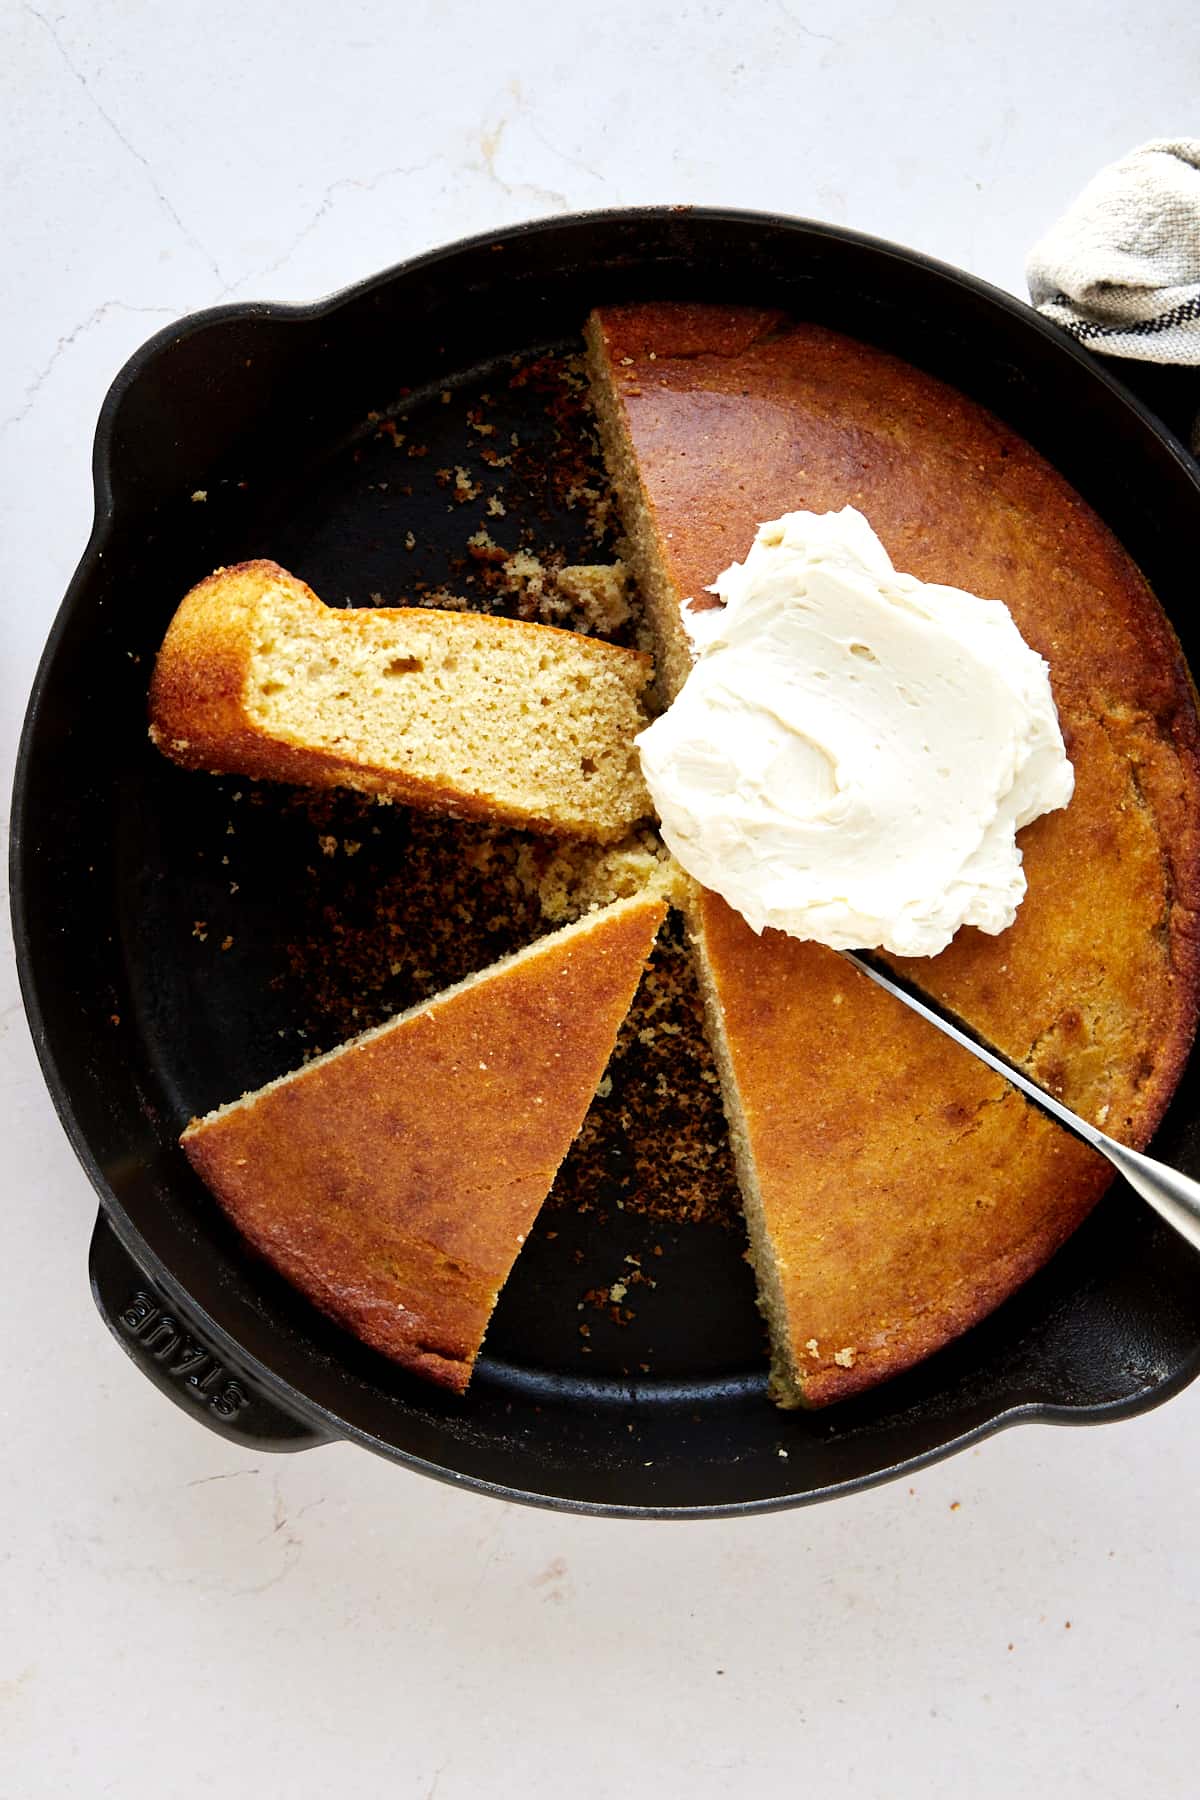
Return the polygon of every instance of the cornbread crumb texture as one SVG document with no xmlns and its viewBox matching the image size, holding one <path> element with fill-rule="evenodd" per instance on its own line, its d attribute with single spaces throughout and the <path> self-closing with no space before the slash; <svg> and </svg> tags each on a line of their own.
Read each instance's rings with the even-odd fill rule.
<svg viewBox="0 0 1200 1800">
<path fill-rule="evenodd" d="M 451 990 L 187 1128 L 181 1140 L 189 1159 L 244 1235 L 312 1301 L 373 1346 L 404 1365 L 459 1392 L 465 1387 L 497 1296 L 597 1087 L 666 908 L 660 900 L 637 898 L 597 911 Z"/>
<path fill-rule="evenodd" d="M 680 873 L 650 829 L 640 829 L 608 846 L 529 833 L 479 821 L 461 821 L 409 807 L 378 808 L 369 798 L 343 790 L 304 790 L 245 783 L 232 810 L 267 811 L 288 821 L 287 842 L 307 847 L 307 867 L 291 852 L 292 924 L 283 940 L 271 985 L 287 996 L 301 1042 L 316 1051 L 383 1020 L 532 941 L 549 926 L 573 920 L 596 907 L 646 891 L 673 901 Z M 235 894 L 221 913 L 220 930 L 234 927 L 241 901 Z M 240 864 L 236 837 L 225 852 L 236 889 Z"/>
<path fill-rule="evenodd" d="M 260 561 L 217 572 L 188 594 L 170 624 L 151 688 L 152 738 L 167 754 L 189 766 L 322 784 L 346 785 L 406 800 L 594 837 L 612 837 L 650 810 L 632 740 L 646 720 L 640 698 L 651 671 L 643 656 L 575 633 L 480 615 L 401 609 L 327 609 L 303 584 L 273 564 Z"/>
<path fill-rule="evenodd" d="M 559 351 L 503 358 L 456 381 L 447 404 L 435 390 L 400 395 L 387 414 L 373 413 L 349 451 L 354 466 L 348 476 L 358 501 L 371 494 L 375 542 L 357 547 L 354 604 L 429 605 L 479 611 L 567 627 L 627 644 L 634 642 L 633 624 L 620 618 L 619 570 L 603 578 L 577 580 L 575 570 L 611 564 L 614 553 L 610 497 L 588 402 L 581 355 Z M 320 533 L 295 539 L 280 560 L 300 568 L 332 566 L 339 547 Z M 328 598 L 342 598 L 327 576 Z"/>
<path fill-rule="evenodd" d="M 598 845 L 564 839 L 527 844 L 522 853 L 520 874 L 537 891 L 544 916 L 554 922 L 578 916 L 592 906 L 648 890 L 678 906 L 684 902 L 693 885 L 652 828 L 636 829 L 614 844 Z"/>
<path fill-rule="evenodd" d="M 630 620 L 631 612 L 628 596 L 628 580 L 624 563 L 566 566 L 557 572 L 556 586 L 565 603 L 585 625 L 598 634 L 612 633 Z"/>
<path fill-rule="evenodd" d="M 543 624 L 605 639 L 617 639 L 634 616 L 629 601 L 629 578 L 624 563 L 560 564 L 524 549 L 508 554 L 484 529 L 471 538 L 468 545 L 478 565 L 487 571 L 483 587 L 493 603 L 515 598 L 514 615 L 523 621 Z M 426 590 L 421 604 L 441 610 L 479 612 L 479 606 L 473 596 L 441 586 Z M 494 616 L 509 617 L 508 612 L 498 610 Z"/>
<path fill-rule="evenodd" d="M 622 1027 L 604 1078 L 557 1180 L 549 1206 L 587 1212 L 606 1212 L 614 1207 L 667 1222 L 715 1224 L 741 1235 L 741 1209 L 716 1069 L 704 1029 L 703 1008 L 681 913 L 672 910 L 662 927 L 644 978 Z"/>
<path fill-rule="evenodd" d="M 291 935 L 276 982 L 292 999 L 299 1044 L 312 1055 L 414 1004 L 536 938 L 546 923 L 579 917 L 594 907 L 639 893 L 678 901 L 674 870 L 650 831 L 608 850 L 394 807 L 377 826 L 371 804 L 350 793 L 288 794 L 296 818 L 308 822 L 314 844 L 327 839 L 340 848 L 330 863 L 317 853 L 305 891 L 306 929 Z M 712 1221 L 740 1231 L 738 1199 L 715 1069 L 704 1031 L 695 975 L 678 911 L 665 921 L 604 1079 L 554 1189 L 551 1205 L 596 1212 L 620 1202 L 627 1211 L 673 1221 Z M 245 794 L 251 805 L 277 805 L 277 791 L 265 787 Z M 362 844 L 348 864 L 340 847 L 346 842 Z"/>
<path fill-rule="evenodd" d="M 280 816 L 286 828 L 291 897 L 289 928 L 280 941 L 270 983 L 283 996 L 304 1045 L 325 1048 L 403 1010 L 531 942 L 544 930 L 542 907 L 535 887 L 523 872 L 538 850 L 551 854 L 554 841 L 479 821 L 461 821 L 407 807 L 378 808 L 371 799 L 343 790 L 312 791 L 246 783 L 242 804 Z M 239 871 L 238 839 L 230 842 L 231 870 Z M 322 854 L 325 842 L 336 847 L 331 859 Z M 227 916 L 235 918 L 239 899 L 235 897 Z M 349 859 L 342 846 L 360 846 Z"/>
</svg>

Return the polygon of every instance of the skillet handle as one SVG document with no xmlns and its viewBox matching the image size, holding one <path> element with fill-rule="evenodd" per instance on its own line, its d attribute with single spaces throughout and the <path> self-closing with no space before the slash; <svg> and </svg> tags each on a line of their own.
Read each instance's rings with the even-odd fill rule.
<svg viewBox="0 0 1200 1800">
<path fill-rule="evenodd" d="M 93 1296 L 102 1320 L 137 1366 L 161 1391 L 213 1431 L 232 1442 L 262 1452 L 293 1452 L 330 1441 L 330 1435 L 289 1413 L 220 1354 L 210 1348 L 202 1334 L 193 1328 L 186 1312 L 145 1275 L 100 1212 L 89 1251 L 89 1276 Z"/>
</svg>

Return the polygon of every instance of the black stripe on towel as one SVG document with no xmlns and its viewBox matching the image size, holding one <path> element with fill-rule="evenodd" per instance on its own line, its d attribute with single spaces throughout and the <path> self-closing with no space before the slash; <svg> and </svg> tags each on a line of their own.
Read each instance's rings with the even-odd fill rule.
<svg viewBox="0 0 1200 1800">
<path fill-rule="evenodd" d="M 1079 340 L 1084 341 L 1100 338 L 1136 336 L 1151 336 L 1179 325 L 1200 319 L 1200 293 L 1166 312 L 1150 320 L 1115 326 L 1103 326 L 1085 322 L 1071 322 L 1055 321 L 1065 330 Z M 1055 304 L 1067 307 L 1074 305 L 1067 296 L 1060 294 L 1055 297 Z"/>
</svg>

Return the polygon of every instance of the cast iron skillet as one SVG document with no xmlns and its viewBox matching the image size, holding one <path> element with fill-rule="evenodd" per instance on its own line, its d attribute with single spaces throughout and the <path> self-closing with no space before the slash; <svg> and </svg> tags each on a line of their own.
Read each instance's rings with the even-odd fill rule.
<svg viewBox="0 0 1200 1800">
<path fill-rule="evenodd" d="M 529 1245 L 504 1296 L 468 1398 L 460 1403 L 414 1381 L 328 1323 L 248 1253 L 188 1169 L 175 1140 L 187 1117 L 295 1063 L 279 1046 L 290 1004 L 265 979 L 306 875 L 284 829 L 237 828 L 238 869 L 248 898 L 227 957 L 192 936 L 193 920 L 221 921 L 226 872 L 194 851 L 232 807 L 231 786 L 169 768 L 146 744 L 144 706 L 150 662 L 177 598 L 215 564 L 258 553 L 294 563 L 328 600 L 395 591 L 404 499 L 355 473 L 374 436 L 363 421 L 403 393 L 486 387 L 511 353 L 573 342 L 594 303 L 658 296 L 769 302 L 860 336 L 942 376 L 997 412 L 1062 469 L 1140 561 L 1193 659 L 1200 656 L 1194 601 L 1200 478 L 1180 444 L 1104 369 L 1020 303 L 974 279 L 893 246 L 819 224 L 741 213 L 657 207 L 513 227 L 424 256 L 312 308 L 235 304 L 186 319 L 153 338 L 118 375 L 101 412 L 95 448 L 96 527 L 53 628 L 32 694 L 18 761 L 11 843 L 16 950 L 31 1029 L 62 1122 L 102 1201 L 90 1258 L 93 1292 L 106 1323 L 152 1381 L 211 1428 L 260 1452 L 351 1439 L 418 1470 L 508 1498 L 613 1515 L 692 1516 L 774 1508 L 843 1494 L 910 1470 L 1016 1421 L 1093 1422 L 1130 1415 L 1177 1392 L 1200 1368 L 1200 1260 L 1119 1185 L 1051 1265 L 981 1326 L 913 1372 L 851 1403 L 812 1415 L 782 1415 L 766 1401 L 763 1345 L 737 1237 L 700 1226 L 669 1231 L 627 1213 L 563 1224 L 579 1259 Z M 576 1295 L 590 1270 L 601 1280 L 666 1236 L 662 1276 L 625 1335 L 597 1333 L 584 1358 Z M 1200 1176 L 1200 1066 L 1194 1056 L 1156 1144 L 1159 1155 Z M 419 531 L 447 529 L 442 505 L 425 508 Z"/>
</svg>

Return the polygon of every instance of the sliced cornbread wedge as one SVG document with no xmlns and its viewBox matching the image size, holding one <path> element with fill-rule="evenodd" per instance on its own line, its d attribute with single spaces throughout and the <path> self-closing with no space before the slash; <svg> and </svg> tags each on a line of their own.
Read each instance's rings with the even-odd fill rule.
<svg viewBox="0 0 1200 1800">
<path fill-rule="evenodd" d="M 180 1142 L 193 1166 L 248 1240 L 319 1307 L 395 1361 L 455 1391 L 465 1389 L 498 1295 L 595 1093 L 665 912 L 663 901 L 639 895 L 598 910 L 423 1004 L 187 1127 Z"/>
<path fill-rule="evenodd" d="M 772 1395 L 784 1407 L 843 1399 L 913 1365 L 977 1320 L 1037 1268 L 1080 1221 L 1111 1179 L 1107 1163 L 1055 1126 L 1004 1082 L 825 948 L 769 930 L 760 937 L 718 896 L 700 889 L 691 919 L 708 1031 L 720 1073 L 759 1292 L 773 1343 Z"/>
<path fill-rule="evenodd" d="M 426 609 L 342 609 L 326 607 L 301 581 L 269 561 L 254 561 L 218 571 L 190 591 L 176 612 L 159 653 L 150 691 L 150 736 L 167 756 L 187 767 L 325 787 L 343 786 L 456 815 L 481 817 L 599 840 L 613 838 L 651 811 L 632 740 L 646 721 L 640 697 L 652 673 L 648 657 L 570 631 L 477 614 Z"/>
<path fill-rule="evenodd" d="M 1144 1143 L 1169 1100 L 1194 1032 L 1200 967 L 1200 739 L 1189 678 L 1157 601 L 1120 545 L 1064 480 L 1012 431 L 959 394 L 894 358 L 831 332 L 760 309 L 654 304 L 606 309 L 588 322 L 589 363 L 598 421 L 622 511 L 630 560 L 657 635 L 660 682 L 670 700 L 691 667 L 678 609 L 748 548 L 759 522 L 793 509 L 860 508 L 901 570 L 1006 601 L 1025 639 L 1046 657 L 1078 785 L 1074 801 L 1024 832 L 1030 888 L 1013 929 L 995 938 L 965 929 L 941 957 L 907 962 L 904 974 L 1119 1137 Z M 712 929 L 715 900 L 703 898 L 695 938 L 752 1220 L 767 1218 L 758 1243 L 804 1241 L 804 1269 L 785 1249 L 779 1266 L 788 1304 L 765 1298 L 768 1311 L 824 1346 L 827 1332 L 851 1348 L 870 1306 L 889 1347 L 852 1370 L 796 1367 L 807 1400 L 829 1400 L 909 1363 L 986 1312 L 1046 1257 L 1105 1185 L 1046 1126 L 1034 1131 L 1020 1102 L 1000 1104 L 966 1146 L 951 1143 L 935 1091 L 980 1078 L 947 1066 L 923 1085 L 878 1087 L 853 1136 L 848 1107 L 823 1151 L 793 1134 L 791 1156 L 752 1123 L 773 1115 L 777 1069 L 787 1069 L 796 1119 L 822 1117 L 832 1071 L 826 1017 L 791 991 L 843 985 L 844 1054 L 879 1066 L 918 1029 L 886 995 L 847 1008 L 846 974 L 827 950 Z M 902 1145 L 900 1168 L 939 1170 L 939 1223 L 889 1260 L 850 1227 L 838 1199 L 840 1179 L 868 1222 Z M 747 986 L 760 992 L 774 1063 L 737 1048 L 722 1020 L 739 1017 Z M 984 1199 L 983 1212 L 1023 1218 L 1020 1249 L 1010 1232 L 979 1230 L 982 1155 L 1020 1186 L 1019 1200 Z M 819 1284 L 831 1304 L 810 1333 L 800 1320 Z M 939 1285 L 947 1297 L 941 1326 L 931 1297 Z M 712 949 L 736 936 L 737 957 Z M 776 1338 L 781 1367 L 792 1339 Z M 832 1296 L 847 1303 L 840 1330 Z"/>
</svg>

